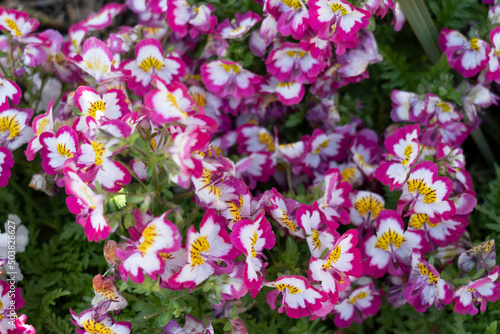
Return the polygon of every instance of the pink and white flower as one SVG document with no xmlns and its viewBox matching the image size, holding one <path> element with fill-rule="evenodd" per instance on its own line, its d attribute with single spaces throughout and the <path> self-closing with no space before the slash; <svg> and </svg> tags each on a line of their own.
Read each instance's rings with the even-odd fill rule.
<svg viewBox="0 0 500 334">
<path fill-rule="evenodd" d="M 38 115 L 34 117 L 32 124 L 34 137 L 29 141 L 27 149 L 24 152 L 26 156 L 28 161 L 32 161 L 35 157 L 38 151 L 40 151 L 43 146 L 40 142 L 40 135 L 45 132 L 54 134 L 53 104 L 54 100 L 50 100 L 47 110 L 45 114 Z"/>
<path fill-rule="evenodd" d="M 478 313 L 478 309 L 475 305 L 480 305 L 481 312 L 485 312 L 487 305 L 486 301 L 495 302 L 500 298 L 500 281 L 497 281 L 499 274 L 499 267 L 495 266 L 493 270 L 486 276 L 488 277 L 481 278 L 475 281 L 472 281 L 456 290 L 453 295 L 453 300 L 455 303 L 454 312 L 461 314 L 469 314 L 474 315 Z"/>
<path fill-rule="evenodd" d="M 393 134 L 386 138 L 384 143 L 387 150 L 388 161 L 382 161 L 380 165 L 375 172 L 375 177 L 382 183 L 389 186 L 391 191 L 395 188 L 400 188 L 406 180 L 411 169 L 416 162 L 420 152 L 420 146 L 418 138 L 420 132 L 420 128 L 418 124 L 408 125 L 401 129 L 397 129 Z"/>
<path fill-rule="evenodd" d="M 185 37 L 189 33 L 190 37 L 193 38 L 197 37 L 200 33 L 205 34 L 212 33 L 217 23 L 217 18 L 210 14 L 214 12 L 214 8 L 210 5 L 202 5 L 197 7 L 191 6 L 184 0 L 167 0 L 167 6 L 166 15 L 170 29 L 175 32 L 181 37 Z"/>
<path fill-rule="evenodd" d="M 304 38 L 309 27 L 309 9 L 299 0 L 290 1 L 274 0 L 265 0 L 265 10 L 271 13 L 277 21 L 277 29 L 283 36 L 287 36 L 291 35 L 294 39 L 299 40 Z"/>
<path fill-rule="evenodd" d="M 224 39 L 232 39 L 241 37 L 260 21 L 262 20 L 259 15 L 250 11 L 249 11 L 244 14 L 239 13 L 235 13 L 235 17 L 230 21 L 228 18 L 219 24 L 216 30 Z"/>
<path fill-rule="evenodd" d="M 420 96 L 414 93 L 404 91 L 396 90 L 391 91 L 392 108 L 391 113 L 391 118 L 394 122 L 398 122 L 407 121 L 416 122 L 420 120 L 422 116 L 425 112 L 426 104 L 426 95 Z"/>
<path fill-rule="evenodd" d="M 150 115 L 152 121 L 158 124 L 164 124 L 186 120 L 190 114 L 194 114 L 195 100 L 188 94 L 188 90 L 186 86 L 177 81 L 173 82 L 168 86 L 164 80 L 154 75 L 152 79 L 157 88 L 148 92 L 144 98 L 144 104 L 153 111 Z"/>
<path fill-rule="evenodd" d="M 202 80 L 207 89 L 212 92 L 217 94 L 222 97 L 231 96 L 237 99 L 251 96 L 256 91 L 255 87 L 261 80 L 259 76 L 244 69 L 239 63 L 222 60 L 215 60 L 210 62 L 206 63 L 201 66 L 201 72 Z"/>
<path fill-rule="evenodd" d="M 453 286 L 442 279 L 436 269 L 423 259 L 421 254 L 417 252 L 413 252 L 411 259 L 411 265 L 412 269 L 410 273 L 409 279 L 404 289 L 403 294 L 409 304 L 413 306 L 417 312 L 424 312 L 429 307 L 433 305 L 440 311 L 442 308 L 442 304 L 446 305 L 452 302 L 452 292 Z"/>
<path fill-rule="evenodd" d="M 326 133 L 319 129 L 315 129 L 311 137 L 308 138 L 307 145 L 307 154 L 304 159 L 303 162 L 306 166 L 314 169 L 318 167 L 322 161 L 340 161 L 344 160 L 347 154 L 348 141 L 351 139 L 347 134 L 332 132 Z"/>
<path fill-rule="evenodd" d="M 208 316 L 206 317 L 206 321 L 207 325 L 205 325 L 203 321 L 199 320 L 191 315 L 186 313 L 184 326 L 182 329 L 175 319 L 170 320 L 164 328 L 162 333 L 167 334 L 214 334 L 214 330 L 212 325 Z"/>
<path fill-rule="evenodd" d="M 146 222 L 150 216 L 144 216 L 139 218 L 141 223 L 136 225 L 133 230 L 128 230 L 131 234 L 132 239 L 125 243 L 125 249 L 116 248 L 116 255 L 123 261 L 120 265 L 119 270 L 121 275 L 125 281 L 130 277 L 131 280 L 139 284 L 143 282 L 144 278 L 143 270 L 151 279 L 156 280 L 158 274 L 162 274 L 165 267 L 165 263 L 162 254 L 175 252 L 180 249 L 181 245 L 182 237 L 176 225 L 167 219 L 168 212 L 167 212 Z M 135 211 L 134 216 L 140 216 L 139 212 Z"/>
<path fill-rule="evenodd" d="M 352 205 L 349 198 L 352 188 L 348 182 L 342 182 L 342 176 L 337 168 L 331 168 L 325 173 L 324 190 L 324 196 L 317 200 L 319 209 L 325 216 L 331 229 L 334 231 L 339 222 L 344 225 L 349 224 L 349 214 L 348 210 Z"/>
<path fill-rule="evenodd" d="M 321 282 L 321 288 L 329 295 L 331 303 L 336 303 L 338 298 L 338 292 L 343 291 L 350 286 L 351 281 L 349 276 L 356 277 L 360 277 L 363 272 L 363 266 L 361 263 L 361 253 L 356 247 L 358 242 L 357 235 L 357 230 L 351 229 L 346 232 L 336 241 L 331 250 L 327 253 L 323 259 L 311 257 L 309 267 L 309 274 L 312 280 Z"/>
<path fill-rule="evenodd" d="M 83 52 L 82 56 L 78 55 L 71 59 L 75 64 L 94 78 L 96 84 L 104 81 L 118 77 L 120 74 L 113 71 L 112 67 L 114 63 L 112 52 L 105 43 L 95 37 L 91 37 L 86 40 L 83 46 Z"/>
<path fill-rule="evenodd" d="M 268 266 L 262 261 L 261 257 L 266 258 L 262 251 L 265 249 L 271 249 L 275 246 L 276 238 L 270 224 L 264 216 L 265 212 L 261 211 L 253 221 L 249 219 L 242 219 L 235 223 L 233 227 L 233 231 L 230 236 L 231 242 L 235 247 L 246 255 L 246 259 L 244 273 L 244 279 L 245 285 L 250 291 L 251 295 L 255 298 L 260 290 L 263 277 L 262 271 Z"/>
<path fill-rule="evenodd" d="M 42 144 L 41 155 L 43 160 L 42 162 L 42 166 L 45 172 L 50 175 L 57 174 L 58 171 L 61 170 L 66 160 L 74 158 L 77 152 L 79 141 L 76 132 L 68 126 L 63 126 L 58 130 L 56 135 L 50 132 L 45 132 L 40 135 L 40 143 Z"/>
<path fill-rule="evenodd" d="M 439 45 L 442 51 L 445 53 L 451 68 L 456 69 L 459 73 L 465 77 L 473 77 L 486 67 L 489 58 L 490 46 L 488 43 L 477 38 L 472 38 L 469 42 L 461 33 L 456 30 L 451 30 L 443 28 L 439 37 Z"/>
<path fill-rule="evenodd" d="M 272 309 L 276 309 L 276 301 L 280 293 L 282 293 L 282 297 L 279 303 L 278 312 L 282 313 L 286 311 L 287 316 L 295 319 L 308 316 L 322 308 L 323 303 L 327 301 L 328 297 L 324 292 L 319 290 L 314 287 L 304 278 L 300 276 L 294 276 L 293 275 L 280 277 L 273 282 L 266 284 L 266 285 L 277 288 L 267 293 L 266 300 Z"/>
<path fill-rule="evenodd" d="M 0 146 L 5 147 L 11 151 L 13 151 L 29 141 L 33 137 L 32 128 L 28 125 L 34 111 L 30 109 L 23 109 L 14 107 L 0 112 Z"/>
<path fill-rule="evenodd" d="M 452 183 L 447 177 L 437 177 L 438 171 L 437 165 L 430 161 L 426 161 L 419 164 L 413 169 L 408 179 L 402 187 L 402 193 L 398 203 L 398 213 L 401 214 L 406 206 L 409 204 L 408 213 L 426 214 L 431 222 L 438 222 L 442 219 L 447 219 L 455 213 L 455 207 L 452 201 L 447 200 L 452 190 Z"/>
<path fill-rule="evenodd" d="M 269 73 L 282 82 L 313 83 L 319 74 L 325 67 L 325 63 L 321 60 L 313 58 L 309 51 L 302 48 L 300 44 L 284 43 L 279 47 L 271 52 L 266 62 L 266 67 Z"/>
<path fill-rule="evenodd" d="M 130 322 L 115 322 L 113 318 L 106 313 L 104 314 L 99 314 L 102 312 L 95 309 L 89 309 L 84 311 L 78 316 L 74 311 L 70 309 L 70 312 L 73 318 L 72 323 L 76 326 L 83 328 L 84 329 L 76 329 L 76 334 L 89 334 L 102 332 L 105 333 L 106 331 L 110 333 L 121 334 L 130 334 L 132 326 Z"/>
<path fill-rule="evenodd" d="M 373 130 L 367 129 L 363 129 L 357 133 L 354 137 L 350 150 L 352 155 L 352 159 L 357 166 L 368 179 L 371 180 L 375 171 L 378 166 L 379 155 L 378 138 L 377 134 Z"/>
<path fill-rule="evenodd" d="M 272 155 L 268 152 L 255 152 L 257 153 L 252 153 L 248 156 L 238 161 L 235 165 L 236 177 L 238 178 L 243 177 L 243 179 L 247 181 L 250 189 L 255 189 L 257 185 L 257 182 L 267 182 L 271 176 L 275 175 L 276 161 Z"/>
<path fill-rule="evenodd" d="M 79 111 L 86 115 L 87 117 L 91 117 L 100 125 L 107 120 L 114 120 L 119 119 L 127 113 L 130 112 L 126 100 L 127 98 L 121 89 L 111 89 L 105 92 L 102 96 L 90 87 L 84 86 L 80 86 L 76 91 L 73 98 L 74 98 L 75 104 Z"/>
<path fill-rule="evenodd" d="M 24 306 L 25 302 L 21 294 L 21 287 L 16 287 L 3 280 L 0 283 L 0 305 L 3 305 L 0 309 L 0 334 L 16 333 L 18 329 L 15 323 L 12 318 L 17 318 L 16 311 L 20 309 Z M 15 288 L 12 291 L 11 288 Z"/>
<path fill-rule="evenodd" d="M 80 174 L 82 178 L 94 185 L 99 182 L 103 189 L 112 192 L 117 192 L 121 190 L 123 185 L 129 184 L 131 180 L 131 176 L 127 168 L 121 163 L 117 161 L 113 161 L 112 157 L 117 153 L 116 150 L 121 148 L 119 138 L 127 138 L 130 134 L 130 128 L 126 123 L 116 120 L 104 122 L 98 131 L 108 134 L 114 135 L 114 138 L 108 138 L 105 140 L 100 139 L 97 135 L 88 138 L 82 142 L 77 152 L 77 162 L 78 166 L 84 168 Z"/>
<path fill-rule="evenodd" d="M 120 66 L 125 70 L 130 71 L 131 77 L 128 82 L 129 89 L 133 90 L 137 95 L 142 96 L 148 92 L 153 75 L 160 77 L 167 85 L 178 80 L 185 75 L 185 63 L 179 58 L 172 55 L 164 56 L 160 42 L 155 39 L 145 39 L 138 42 L 135 49 L 135 60 L 125 60 Z"/>
<path fill-rule="evenodd" d="M 377 228 L 376 233 L 367 239 L 364 243 L 364 252 L 368 258 L 364 263 L 364 273 L 375 278 L 380 278 L 388 271 L 391 276 L 402 276 L 410 264 L 410 259 L 412 252 L 420 252 L 425 253 L 428 249 L 428 245 L 424 237 L 423 231 L 415 230 L 410 230 L 404 231 L 404 224 L 401 216 L 392 210 L 384 210 L 377 216 Z"/>
<path fill-rule="evenodd" d="M 318 31 L 318 36 L 322 39 L 330 39 L 337 43 L 346 40 L 353 40 L 358 30 L 366 28 L 369 24 L 370 12 L 356 7 L 346 1 L 340 0 L 312 0 L 308 3 L 310 10 L 310 18 L 309 22 L 312 28 Z"/>
<path fill-rule="evenodd" d="M 441 125 L 451 123 L 456 123 L 463 117 L 459 113 L 454 110 L 454 106 L 449 102 L 442 101 L 439 97 L 433 94 L 427 94 L 426 101 L 426 110 L 427 118 L 431 124 L 437 121 Z"/>
<path fill-rule="evenodd" d="M 10 170 L 14 165 L 14 161 L 12 152 L 7 149 L 7 148 L 0 146 L 0 188 L 2 188 L 6 186 L 11 175 L 11 171 Z"/>
<path fill-rule="evenodd" d="M 285 199 L 282 194 L 278 192 L 274 187 L 272 190 L 266 192 L 261 199 L 262 200 L 267 199 L 265 205 L 269 215 L 279 224 L 285 228 L 290 234 L 300 238 L 304 238 L 304 232 L 299 226 L 296 221 L 296 213 L 301 203 L 296 202 L 291 199 Z"/>
<path fill-rule="evenodd" d="M 303 98 L 305 93 L 305 89 L 304 85 L 293 81 L 291 82 L 281 82 L 273 76 L 268 76 L 260 86 L 260 92 L 272 94 L 273 92 L 277 96 L 279 101 L 286 105 L 292 105 L 300 103 Z"/>
<path fill-rule="evenodd" d="M 451 217 L 447 220 L 431 222 L 426 214 L 411 214 L 409 221 L 409 230 L 422 230 L 425 234 L 425 238 L 429 241 L 440 247 L 444 247 L 458 240 L 465 231 L 468 221 L 465 219 L 457 217 Z"/>
<path fill-rule="evenodd" d="M 496 27 L 491 31 L 489 36 L 492 46 L 491 50 L 489 54 L 489 58 L 488 65 L 486 73 L 486 79 L 490 82 L 495 81 L 496 83 L 500 83 L 500 27 Z M 500 6 L 495 6 L 498 7 L 500 10 Z"/>
<path fill-rule="evenodd" d="M 351 195 L 352 208 L 350 210 L 350 221 L 353 225 L 357 226 L 361 236 L 364 237 L 368 234 L 371 234 L 376 226 L 376 220 L 380 212 L 384 210 L 385 200 L 383 197 L 375 193 L 367 191 L 359 191 Z"/>
<path fill-rule="evenodd" d="M 173 140 L 173 145 L 167 149 L 175 163 L 179 168 L 178 173 L 172 172 L 170 175 L 171 180 L 176 183 L 185 188 L 189 187 L 192 178 L 203 178 L 204 169 L 201 157 L 197 152 L 205 148 L 209 143 L 211 135 L 196 128 L 195 130 L 181 133 L 177 133 L 172 136 Z M 194 186 L 200 186 L 199 181 Z"/>
<path fill-rule="evenodd" d="M 194 226 L 190 227 L 187 233 L 187 241 L 186 245 L 187 253 L 187 264 L 176 274 L 171 277 L 169 281 L 170 287 L 179 288 L 179 287 L 192 289 L 201 283 L 214 273 L 219 274 L 231 272 L 234 266 L 233 260 L 241 254 L 231 243 L 229 235 L 225 227 L 225 219 L 217 214 L 211 209 L 206 212 L 200 225 L 200 232 L 196 232 Z M 219 265 L 219 260 L 227 264 L 227 268 Z"/>
<path fill-rule="evenodd" d="M 70 212 L 77 215 L 76 219 L 79 224 L 84 227 L 85 232 L 89 241 L 96 241 L 106 239 L 111 231 L 111 229 L 104 215 L 104 199 L 105 195 L 101 194 L 95 194 L 89 187 L 73 170 L 67 169 L 69 170 L 65 170 L 65 188 L 68 195 L 66 202 Z"/>
<path fill-rule="evenodd" d="M 0 73 L 0 112 L 4 111 L 4 110 L 8 109 L 9 105 L 9 99 L 11 104 L 15 105 L 19 104 L 22 93 L 19 87 L 16 83 L 11 81 L 7 79 L 2 78 Z"/>
<path fill-rule="evenodd" d="M 334 322 L 337 327 L 344 328 L 350 326 L 352 322 L 362 323 L 362 318 L 364 319 L 368 317 L 373 316 L 378 312 L 382 301 L 381 294 L 381 290 L 376 290 L 373 282 L 351 291 L 340 292 L 339 300 L 340 300 L 338 304 L 334 305 L 334 310 L 337 314 L 335 316 Z"/>
<path fill-rule="evenodd" d="M 5 30 L 9 32 L 15 40 L 21 40 L 25 38 L 29 34 L 37 29 L 39 25 L 39 21 L 33 18 L 29 18 L 28 14 L 24 12 L 11 9 L 6 9 L 0 6 L 0 30 Z"/>
<path fill-rule="evenodd" d="M 333 249 L 334 241 L 340 237 L 338 233 L 329 229 L 326 225 L 326 221 L 319 210 L 317 202 L 316 202 L 311 206 L 302 205 L 296 214 L 297 224 L 303 229 L 306 236 L 306 240 L 312 257 L 316 258 L 320 258 L 323 253 L 326 249 Z"/>
<path fill-rule="evenodd" d="M 111 25 L 113 18 L 122 13 L 126 10 L 126 6 L 127 5 L 123 4 L 110 3 L 101 8 L 101 9 L 98 13 L 94 13 L 89 15 L 87 19 L 80 23 L 89 29 L 89 31 L 101 30 Z"/>
</svg>

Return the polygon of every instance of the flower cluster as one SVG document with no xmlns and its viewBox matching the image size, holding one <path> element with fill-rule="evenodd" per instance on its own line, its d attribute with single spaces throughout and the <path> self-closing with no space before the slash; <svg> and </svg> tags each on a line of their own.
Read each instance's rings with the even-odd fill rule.
<svg viewBox="0 0 500 334">
<path fill-rule="evenodd" d="M 500 297 L 499 267 L 488 262 L 483 276 L 457 288 L 439 275 L 444 266 L 433 263 L 445 246 L 460 254 L 460 241 L 477 200 L 460 146 L 472 129 L 478 122 L 477 111 L 496 103 L 497 97 L 489 91 L 488 82 L 500 82 L 497 47 L 500 43 L 500 27 L 493 29 L 490 36 L 493 46 L 476 38 L 469 41 L 457 31 L 443 29 L 439 42 L 451 67 L 467 78 L 482 73 L 475 86 L 466 82 L 461 107 L 431 91 L 424 94 L 395 90 L 391 93 L 393 124 L 380 136 L 354 116 L 350 123 L 341 124 L 335 101 L 340 88 L 369 78 L 367 67 L 382 60 L 374 35 L 368 28 L 370 19 L 398 9 L 392 1 L 361 1 L 358 8 L 345 0 L 264 0 L 262 13 L 237 13 L 233 19 L 219 22 L 211 5 L 192 5 L 183 0 L 127 1 L 127 5 L 110 4 L 87 19 L 71 26 L 67 37 L 54 30 L 35 32 L 38 22 L 25 13 L 0 7 L 0 29 L 7 33 L 0 40 L 7 57 L 0 58 L 2 69 L 0 80 L 0 187 L 6 187 L 14 164 L 12 152 L 26 144 L 25 155 L 30 162 L 40 153 L 42 170 L 33 176 L 32 186 L 52 196 L 64 187 L 67 206 L 90 241 L 96 242 L 129 232 L 121 244 L 107 239 L 104 253 L 114 275 L 97 275 L 92 282 L 96 296 L 89 308 L 78 314 L 70 310 L 78 333 L 131 333 L 131 322 L 115 321 L 108 312 L 117 314 L 129 304 L 116 282 L 140 285 L 147 281 L 157 281 L 156 291 L 191 293 L 202 288 L 219 315 L 229 312 L 233 301 L 265 292 L 269 307 L 292 318 L 333 316 L 336 327 L 346 327 L 378 312 L 384 293 L 379 279 L 388 277 L 388 301 L 396 307 L 408 303 L 418 312 L 455 302 L 455 312 L 475 314 Z M 266 125 L 298 112 L 302 105 L 307 111 L 306 119 L 323 123 L 310 133 L 296 138 Z M 184 329 L 173 319 L 164 326 L 164 333 L 214 332 L 210 318 L 203 322 L 186 313 Z M 113 18 L 127 8 L 137 14 L 138 25 L 122 27 L 102 40 L 92 34 L 111 25 Z M 58 79 L 43 81 L 37 89 L 48 101 L 30 104 L 34 94 L 20 89 L 19 83 L 42 72 Z M 281 252 L 280 241 L 291 249 L 301 244 L 307 252 L 305 264 L 272 257 Z M 262 65 L 263 73 L 249 66 L 231 50 L 243 44 Z M 400 196 L 394 208 L 387 207 L 382 185 Z M 245 326 L 233 317 L 229 323 L 242 334 Z M 472 269 L 479 262 L 471 254 L 464 262 Z M 398 13 L 395 29 L 403 23 Z"/>
</svg>

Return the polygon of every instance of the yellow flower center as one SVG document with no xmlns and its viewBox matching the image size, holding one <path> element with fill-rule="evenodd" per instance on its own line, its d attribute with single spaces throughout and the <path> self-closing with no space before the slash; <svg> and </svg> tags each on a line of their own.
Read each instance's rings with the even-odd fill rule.
<svg viewBox="0 0 500 334">
<path fill-rule="evenodd" d="M 251 240 L 252 241 L 251 248 L 251 255 L 252 257 L 256 257 L 257 256 L 257 252 L 255 250 L 255 245 L 258 239 L 258 235 L 256 231 L 255 230 L 253 236 Z"/>
<path fill-rule="evenodd" d="M 405 239 L 404 239 L 403 235 L 402 235 L 390 229 L 389 230 L 385 232 L 380 236 L 378 238 L 375 245 L 376 248 L 380 248 L 386 251 L 390 250 L 389 249 L 389 245 L 392 244 L 396 249 L 400 247 L 402 243 Z"/>
<path fill-rule="evenodd" d="M 200 236 L 192 243 L 191 248 L 191 267 L 193 267 L 198 265 L 202 265 L 205 261 L 205 259 L 201 257 L 201 252 L 208 252 L 210 247 L 206 236 Z"/>
<path fill-rule="evenodd" d="M 8 27 L 11 31 L 11 33 L 17 37 L 23 36 L 17 25 L 16 22 L 9 18 L 6 18 L 5 21 Z"/>
<path fill-rule="evenodd" d="M 262 144 L 267 144 L 268 151 L 270 152 L 274 152 L 275 150 L 275 145 L 273 139 L 269 133 L 265 132 L 261 132 L 260 134 L 259 132 L 259 142 Z"/>
<path fill-rule="evenodd" d="M 417 229 L 421 229 L 425 222 L 429 224 L 430 222 L 427 214 L 412 214 L 409 221 L 409 226 Z"/>
<path fill-rule="evenodd" d="M 480 51 L 479 45 L 478 44 L 479 40 L 477 38 L 473 38 L 472 40 L 471 38 L 469 49 L 477 51 Z"/>
<path fill-rule="evenodd" d="M 365 291 L 364 291 L 352 296 L 349 300 L 349 302 L 352 304 L 354 304 L 355 301 L 359 299 L 363 299 L 367 297 L 369 293 Z"/>
<path fill-rule="evenodd" d="M 284 88 L 282 87 L 289 88 L 295 84 L 295 82 L 281 82 L 279 83 L 278 83 L 277 87 Z"/>
<path fill-rule="evenodd" d="M 144 241 L 142 242 L 138 248 L 138 249 L 142 254 L 142 256 L 145 256 L 145 254 L 149 248 L 153 245 L 158 235 L 155 225 L 148 225 L 144 230 L 142 234 L 142 237 L 144 237 Z"/>
<path fill-rule="evenodd" d="M 234 221 L 236 222 L 240 220 L 241 220 L 240 208 L 233 202 L 227 202 L 227 206 L 229 210 L 230 214 L 233 218 Z"/>
<path fill-rule="evenodd" d="M 404 153 L 404 155 L 405 157 L 401 163 L 404 166 L 406 166 L 409 162 L 411 156 L 413 152 L 413 148 L 411 144 L 410 144 L 405 148 Z"/>
<path fill-rule="evenodd" d="M 158 253 L 162 259 L 164 261 L 168 259 L 174 259 L 174 258 L 171 253 L 158 252 Z"/>
<path fill-rule="evenodd" d="M 367 195 L 369 196 L 364 196 L 358 199 L 354 204 L 355 209 L 357 210 L 362 217 L 366 217 L 371 212 L 371 218 L 376 219 L 380 211 L 384 209 L 384 205 L 378 199 L 371 195 Z"/>
<path fill-rule="evenodd" d="M 296 287 L 289 284 L 275 284 L 276 288 L 280 291 L 282 291 L 285 289 L 286 289 L 292 294 L 296 294 L 301 292 L 301 290 Z"/>
<path fill-rule="evenodd" d="M 356 168 L 352 167 L 351 167 L 344 169 L 341 173 L 343 182 L 347 182 L 351 183 L 353 181 L 356 174 Z"/>
<path fill-rule="evenodd" d="M 13 116 L 6 116 L 0 117 L 0 132 L 4 132 L 9 131 L 9 140 L 11 140 L 17 136 L 18 136 L 21 130 L 21 126 L 15 115 Z"/>
<path fill-rule="evenodd" d="M 288 217 L 286 213 L 283 209 L 281 209 L 282 213 L 282 217 L 280 218 L 279 218 L 283 223 L 286 226 L 293 232 L 297 231 L 296 230 L 296 226 Z"/>
<path fill-rule="evenodd" d="M 452 110 L 449 104 L 444 102 L 441 102 L 437 103 L 437 108 L 442 108 L 440 109 L 444 112 L 451 112 Z"/>
<path fill-rule="evenodd" d="M 66 144 L 61 143 L 57 143 L 56 150 L 57 148 L 57 151 L 61 156 L 69 158 L 73 158 L 73 154 L 70 150 L 70 149 L 66 147 Z"/>
<path fill-rule="evenodd" d="M 41 133 L 45 132 L 45 128 L 47 127 L 48 123 L 48 119 L 47 117 L 40 120 L 40 121 L 37 125 L 37 136 L 40 136 L 41 134 Z"/>
<path fill-rule="evenodd" d="M 143 60 L 142 60 L 139 66 L 142 69 L 146 72 L 149 72 L 152 67 L 159 71 L 162 67 L 163 65 L 161 61 L 151 56 L 150 56 Z"/>
<path fill-rule="evenodd" d="M 234 64 L 229 64 L 221 63 L 221 65 L 225 71 L 229 73 L 229 72 L 233 71 L 236 75 L 237 74 L 241 71 L 241 69 L 238 65 Z"/>
<path fill-rule="evenodd" d="M 201 93 L 196 93 L 192 92 L 194 93 L 190 93 L 191 96 L 195 101 L 198 106 L 204 107 L 206 104 L 206 98 L 205 94 Z"/>
<path fill-rule="evenodd" d="M 298 0 L 282 0 L 283 3 L 287 6 L 294 9 L 296 12 L 301 6 L 300 1 Z"/>
<path fill-rule="evenodd" d="M 94 150 L 95 154 L 95 165 L 99 166 L 100 165 L 102 164 L 103 160 L 103 156 L 105 152 L 104 144 L 103 143 L 93 142 L 95 141 L 91 142 L 91 145 Z"/>
<path fill-rule="evenodd" d="M 336 262 L 339 258 L 341 254 L 341 247 L 339 244 L 330 254 L 326 262 L 322 265 L 322 269 L 330 270 L 331 266 L 332 263 L 336 263 Z"/>
<path fill-rule="evenodd" d="M 424 199 L 423 202 L 427 204 L 435 203 L 437 199 L 436 198 L 436 191 L 433 189 L 427 186 L 425 182 L 422 180 L 414 179 L 410 179 L 408 182 L 408 189 L 410 193 L 416 192 L 417 190 L 420 195 L 424 195 Z"/>
<path fill-rule="evenodd" d="M 327 139 L 325 139 L 317 148 L 314 152 L 314 154 L 319 154 L 321 149 L 323 149 L 327 147 L 329 143 L 329 140 Z"/>
<path fill-rule="evenodd" d="M 335 3 L 336 4 L 331 4 L 332 11 L 335 13 L 341 12 L 339 13 L 343 16 L 347 14 L 348 14 L 348 10 L 341 4 Z"/>
<path fill-rule="evenodd" d="M 431 284 L 435 284 L 438 282 L 439 278 L 432 273 L 423 263 L 419 263 L 418 265 L 419 269 L 421 275 L 428 276 L 428 282 Z"/>
<path fill-rule="evenodd" d="M 170 93 L 167 93 L 167 100 L 179 111 L 186 117 L 188 117 L 188 115 L 185 111 L 181 110 L 174 95 Z"/>
<path fill-rule="evenodd" d="M 297 57 L 301 58 L 307 53 L 304 51 L 286 51 L 285 54 L 288 55 L 288 56 L 294 58 L 292 57 L 299 56 Z"/>
<path fill-rule="evenodd" d="M 110 329 L 110 328 L 99 322 L 97 322 L 93 319 L 86 319 L 82 324 L 85 331 L 92 334 L 115 334 L 115 332 Z"/>
<path fill-rule="evenodd" d="M 312 238 L 312 242 L 314 246 L 314 249 L 319 249 L 321 245 L 321 242 L 319 238 L 319 234 L 318 230 L 313 230 Z"/>
<path fill-rule="evenodd" d="M 89 108 L 87 111 L 87 115 L 92 117 L 95 119 L 96 119 L 97 113 L 97 111 L 104 111 L 106 110 L 106 106 L 104 102 L 102 100 L 98 100 L 98 101 L 91 103 Z"/>
</svg>

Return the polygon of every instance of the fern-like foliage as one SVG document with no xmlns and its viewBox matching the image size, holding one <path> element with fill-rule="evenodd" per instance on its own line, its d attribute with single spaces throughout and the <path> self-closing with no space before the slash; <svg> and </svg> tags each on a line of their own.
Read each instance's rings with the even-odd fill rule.
<svg viewBox="0 0 500 334">
<path fill-rule="evenodd" d="M 410 72 L 410 66 L 403 54 L 399 54 L 391 50 L 390 47 L 384 46 L 379 46 L 379 53 L 383 56 L 383 60 L 378 65 L 382 70 L 380 75 L 382 79 L 387 80 L 382 84 L 382 88 L 389 90 L 395 89 L 408 90 L 414 91 L 416 87 L 414 78 Z"/>
<path fill-rule="evenodd" d="M 465 27 L 471 23 L 471 21 L 475 21 L 482 17 L 487 18 L 487 7 L 481 4 L 481 2 L 476 0 L 428 0 L 427 3 L 430 10 L 435 17 L 435 22 L 439 31 L 444 27 L 451 29 L 457 29 L 459 30 Z"/>
<path fill-rule="evenodd" d="M 71 291 L 64 290 L 60 288 L 52 291 L 46 294 L 42 299 L 40 310 L 41 315 L 43 320 L 43 331 L 39 330 L 39 331 L 44 332 L 67 334 L 72 333 L 74 329 L 69 326 L 68 322 L 64 320 L 60 317 L 51 311 L 51 306 L 56 305 L 55 300 L 63 296 L 69 295 Z"/>
</svg>

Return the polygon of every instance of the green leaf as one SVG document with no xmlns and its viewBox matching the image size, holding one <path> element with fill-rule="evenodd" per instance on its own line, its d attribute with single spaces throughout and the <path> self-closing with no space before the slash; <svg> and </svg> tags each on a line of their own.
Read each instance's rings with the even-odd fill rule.
<svg viewBox="0 0 500 334">
<path fill-rule="evenodd" d="M 8 53 L 5 52 L 0 50 L 0 58 L 3 58 L 8 56 Z"/>
<path fill-rule="evenodd" d="M 389 90 L 396 89 L 415 91 L 416 85 L 410 73 L 410 66 L 404 55 L 403 55 L 391 50 L 390 46 L 379 45 L 379 53 L 383 56 L 383 60 L 377 64 L 382 70 L 380 77 L 387 81 L 382 84 L 382 88 Z"/>
<path fill-rule="evenodd" d="M 497 322 L 496 320 L 494 321 L 488 325 L 485 331 L 485 334 L 493 334 L 497 333 Z"/>
<path fill-rule="evenodd" d="M 286 241 L 286 248 L 285 252 L 284 257 L 285 262 L 291 267 L 295 266 L 298 263 L 299 257 L 298 247 L 297 244 L 293 238 L 289 236 Z"/>
</svg>

